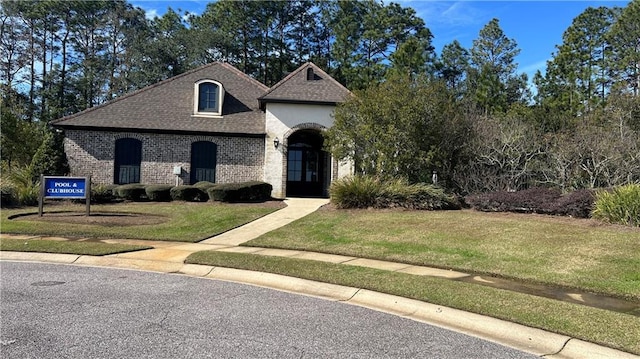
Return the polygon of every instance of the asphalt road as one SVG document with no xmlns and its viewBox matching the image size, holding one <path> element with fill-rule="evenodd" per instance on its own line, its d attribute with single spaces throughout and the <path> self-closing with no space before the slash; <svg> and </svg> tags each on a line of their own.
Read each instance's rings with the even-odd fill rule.
<svg viewBox="0 0 640 359">
<path fill-rule="evenodd" d="M 115 269 L 2 261 L 0 265 L 0 357 L 6 358 L 312 358 L 538 358 L 532 355 L 479 339 L 399 317 L 351 305 L 245 285 L 183 276 Z"/>
</svg>

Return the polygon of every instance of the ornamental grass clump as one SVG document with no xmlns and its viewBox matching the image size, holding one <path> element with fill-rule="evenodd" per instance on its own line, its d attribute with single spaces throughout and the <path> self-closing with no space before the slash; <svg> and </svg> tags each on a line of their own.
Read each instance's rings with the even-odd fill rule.
<svg viewBox="0 0 640 359">
<path fill-rule="evenodd" d="M 400 208 L 422 210 L 461 209 L 460 203 L 454 195 L 448 194 L 441 188 L 428 184 L 421 183 L 410 184 L 404 179 L 398 179 L 382 180 L 376 177 L 364 176 L 354 176 L 341 179 L 333 183 L 330 190 L 332 203 L 338 208 Z"/>
<path fill-rule="evenodd" d="M 37 204 L 40 190 L 40 182 L 34 179 L 32 175 L 32 170 L 30 166 L 9 168 L 3 166 L 2 171 L 2 177 L 0 180 L 0 187 L 2 187 L 2 202 L 3 206 L 12 205 L 21 205 L 28 206 Z"/>
<path fill-rule="evenodd" d="M 593 217 L 610 223 L 614 223 L 640 227 L 640 184 L 630 184 L 624 186 L 616 187 L 611 190 L 605 190 L 599 191 L 596 195 L 596 200 L 593 212 Z"/>
<path fill-rule="evenodd" d="M 343 178 L 332 183 L 330 189 L 331 202 L 338 208 L 364 208 L 375 207 L 377 197 L 383 192 L 384 184 L 377 178 L 369 176 L 363 176 L 357 175 Z"/>
</svg>

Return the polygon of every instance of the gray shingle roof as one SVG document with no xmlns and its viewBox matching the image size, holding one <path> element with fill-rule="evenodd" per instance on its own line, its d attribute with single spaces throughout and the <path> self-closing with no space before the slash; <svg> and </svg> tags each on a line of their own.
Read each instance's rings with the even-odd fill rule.
<svg viewBox="0 0 640 359">
<path fill-rule="evenodd" d="M 351 92 L 313 63 L 309 62 L 303 65 L 272 87 L 262 96 L 259 98 L 261 107 L 264 108 L 266 103 L 271 102 L 306 103 L 331 104 L 336 104 L 345 101 Z M 311 75 L 309 80 L 307 75 Z"/>
<path fill-rule="evenodd" d="M 63 128 L 117 130 L 135 130 L 149 132 L 176 132 L 238 134 L 260 135 L 265 133 L 265 123 L 264 114 L 259 108 L 258 98 L 268 90 L 266 86 L 248 76 L 229 64 L 215 62 L 198 68 L 123 96 L 99 106 L 51 122 L 55 126 Z M 225 98 L 223 102 L 223 118 L 193 117 L 194 83 L 204 79 L 219 81 L 225 89 Z"/>
</svg>

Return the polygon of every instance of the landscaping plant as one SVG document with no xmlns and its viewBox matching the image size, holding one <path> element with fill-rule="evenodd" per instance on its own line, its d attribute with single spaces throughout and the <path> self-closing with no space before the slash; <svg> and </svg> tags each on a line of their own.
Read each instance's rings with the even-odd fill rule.
<svg viewBox="0 0 640 359">
<path fill-rule="evenodd" d="M 460 209 L 460 205 L 455 196 L 445 193 L 442 188 L 425 183 L 410 184 L 404 179 L 383 180 L 377 177 L 367 176 L 352 176 L 335 181 L 331 186 L 330 190 L 332 203 L 339 208 L 401 208 L 427 210 L 454 209 Z"/>
<path fill-rule="evenodd" d="M 640 227 L 640 184 L 629 184 L 624 186 L 616 187 L 611 190 L 602 190 L 597 193 L 596 198 L 595 207 L 593 211 L 593 217 L 608 222 Z"/>
<path fill-rule="evenodd" d="M 40 182 L 36 180 L 32 177 L 32 171 L 31 166 L 23 166 L 3 169 L 2 174 L 2 200 L 4 205 L 5 200 L 8 200 L 10 204 L 21 205 L 34 205 L 38 203 L 39 192 L 40 188 Z"/>
</svg>

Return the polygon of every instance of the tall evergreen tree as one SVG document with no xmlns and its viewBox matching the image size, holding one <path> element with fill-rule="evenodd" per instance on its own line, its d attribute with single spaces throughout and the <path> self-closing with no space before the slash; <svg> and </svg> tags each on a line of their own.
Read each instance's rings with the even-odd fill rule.
<svg viewBox="0 0 640 359">
<path fill-rule="evenodd" d="M 468 50 L 462 47 L 462 46 L 456 39 L 453 42 L 444 46 L 437 63 L 437 70 L 438 74 L 445 82 L 450 89 L 459 96 L 466 94 L 466 80 L 468 71 L 470 64 L 470 54 Z"/>
<path fill-rule="evenodd" d="M 618 10 L 605 7 L 594 8 L 590 7 L 573 20 L 572 25 L 563 33 L 563 42 L 558 48 L 557 52 L 547 66 L 547 71 L 544 81 L 545 91 L 552 102 L 556 102 L 554 107 L 563 109 L 574 115 L 589 113 L 598 107 L 604 106 L 606 98 L 610 91 L 612 83 L 610 73 L 612 66 L 612 48 L 607 39 L 606 35 L 617 17 Z"/>
<path fill-rule="evenodd" d="M 610 64 L 612 68 L 613 84 L 619 86 L 621 91 L 627 91 L 636 96 L 640 96 L 640 0 L 633 0 L 622 10 L 619 16 L 606 35 L 606 39 L 611 47 Z"/>
<path fill-rule="evenodd" d="M 525 100 L 521 98 L 514 98 L 507 93 L 523 93 L 526 86 L 526 77 L 516 75 L 517 64 L 514 60 L 520 51 L 515 40 L 508 38 L 499 25 L 499 20 L 494 18 L 480 30 L 478 38 L 474 41 L 470 52 L 471 56 L 472 71 L 469 72 L 471 90 L 474 94 L 476 103 L 482 111 L 488 114 L 497 111 L 505 111 L 512 103 Z"/>
</svg>

